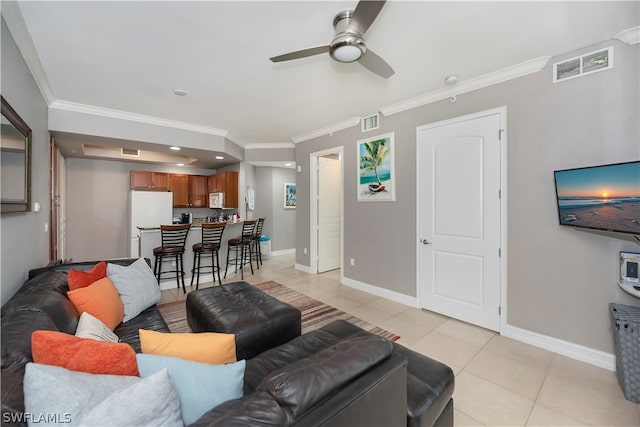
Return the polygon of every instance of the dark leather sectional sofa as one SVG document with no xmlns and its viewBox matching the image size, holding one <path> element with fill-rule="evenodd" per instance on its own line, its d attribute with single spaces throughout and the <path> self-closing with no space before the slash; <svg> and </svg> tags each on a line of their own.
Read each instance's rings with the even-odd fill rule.
<svg viewBox="0 0 640 427">
<path fill-rule="evenodd" d="M 285 426 L 289 425 L 310 426 L 408 426 L 453 425 L 453 372 L 443 364 L 365 331 L 345 321 L 336 322 L 267 351 L 247 361 L 244 384 L 244 397 L 222 403 L 203 415 L 193 426 Z M 89 270 L 96 262 L 88 262 L 53 266 L 30 271 L 28 280 L 9 301 L 2 306 L 1 320 L 2 380 L 2 425 L 27 425 L 19 421 L 24 410 L 22 380 L 26 363 L 31 361 L 31 334 L 35 329 L 56 330 L 74 334 L 80 316 L 67 298 L 67 272 L 70 268 Z M 152 306 L 130 321 L 117 327 L 114 332 L 139 353 L 140 347 L 138 332 L 140 328 L 170 332 L 157 307 Z M 109 261 L 127 265 L 135 260 Z"/>
</svg>

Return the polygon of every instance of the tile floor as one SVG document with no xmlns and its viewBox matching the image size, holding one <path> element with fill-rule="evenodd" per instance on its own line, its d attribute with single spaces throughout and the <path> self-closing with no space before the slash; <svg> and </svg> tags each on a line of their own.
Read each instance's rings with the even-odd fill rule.
<svg viewBox="0 0 640 427">
<path fill-rule="evenodd" d="M 294 255 L 284 255 L 265 260 L 262 268 L 253 275 L 247 273 L 244 279 L 251 283 L 274 280 L 401 336 L 399 343 L 448 364 L 456 375 L 456 385 L 454 394 L 455 426 L 640 426 L 640 405 L 625 400 L 617 380 L 615 373 L 503 337 L 493 332 L 434 313 L 410 307 L 344 286 L 340 282 L 340 270 L 316 275 L 312 275 L 294 270 Z M 176 289 L 164 290 L 162 303 L 185 298 L 184 294 Z M 230 274 L 222 283 L 240 280 L 240 274 Z M 212 286 L 211 282 L 200 287 Z"/>
</svg>

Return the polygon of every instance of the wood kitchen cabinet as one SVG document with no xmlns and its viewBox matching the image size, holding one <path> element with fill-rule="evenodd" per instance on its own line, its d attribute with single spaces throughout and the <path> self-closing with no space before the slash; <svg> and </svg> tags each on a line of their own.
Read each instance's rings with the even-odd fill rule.
<svg viewBox="0 0 640 427">
<path fill-rule="evenodd" d="M 188 180 L 189 198 L 191 203 L 190 207 L 208 207 L 208 199 L 207 178 L 206 176 L 196 175 L 188 175 Z"/>
<path fill-rule="evenodd" d="M 208 191 L 211 193 L 224 193 L 223 203 L 225 208 L 238 208 L 238 172 L 230 171 L 226 171 L 208 177 Z"/>
<path fill-rule="evenodd" d="M 170 191 L 170 174 L 166 173 L 146 171 L 132 171 L 130 173 L 130 188 L 133 190 L 160 191 Z"/>
<path fill-rule="evenodd" d="M 186 207 L 197 208 L 208 207 L 208 196 L 207 181 L 208 177 L 199 175 L 170 174 L 171 190 L 173 193 L 173 206 L 182 208 Z"/>
</svg>

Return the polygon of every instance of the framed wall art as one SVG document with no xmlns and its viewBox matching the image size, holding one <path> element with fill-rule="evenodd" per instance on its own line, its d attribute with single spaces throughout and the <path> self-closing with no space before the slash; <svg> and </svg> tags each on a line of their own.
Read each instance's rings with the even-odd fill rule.
<svg viewBox="0 0 640 427">
<path fill-rule="evenodd" d="M 358 163 L 357 172 L 357 201 L 362 202 L 395 201 L 394 141 L 394 133 L 385 134 L 357 141 L 357 159 Z"/>
<path fill-rule="evenodd" d="M 296 207 L 296 183 L 284 183 L 284 209 L 291 209 Z"/>
</svg>

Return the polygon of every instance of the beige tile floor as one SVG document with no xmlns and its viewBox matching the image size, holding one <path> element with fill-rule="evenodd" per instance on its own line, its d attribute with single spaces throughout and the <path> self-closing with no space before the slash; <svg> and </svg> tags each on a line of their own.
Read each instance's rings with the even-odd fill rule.
<svg viewBox="0 0 640 427">
<path fill-rule="evenodd" d="M 640 405 L 625 400 L 616 378 L 615 373 L 503 337 L 493 332 L 434 313 L 410 307 L 344 286 L 340 282 L 340 271 L 334 271 L 317 275 L 307 274 L 294 269 L 294 258 L 291 254 L 265 260 L 261 269 L 244 277 L 250 283 L 273 280 L 340 309 L 401 336 L 399 343 L 448 364 L 457 376 L 454 396 L 455 426 L 640 426 Z M 186 298 L 182 291 L 172 289 L 163 291 L 162 303 Z M 240 280 L 240 274 L 230 273 L 223 283 Z M 200 287 L 212 286 L 211 282 Z"/>
</svg>

